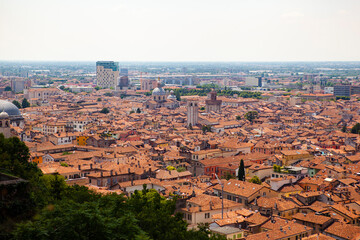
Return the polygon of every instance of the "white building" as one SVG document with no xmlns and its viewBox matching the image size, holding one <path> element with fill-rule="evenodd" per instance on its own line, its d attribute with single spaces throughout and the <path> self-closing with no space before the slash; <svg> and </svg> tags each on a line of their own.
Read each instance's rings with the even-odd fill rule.
<svg viewBox="0 0 360 240">
<path fill-rule="evenodd" d="M 111 87 L 115 89 L 118 87 L 119 71 L 119 67 L 118 63 L 111 61 L 99 61 L 97 62 L 96 63 L 96 70 L 97 86 L 104 88 L 111 88 Z"/>
</svg>

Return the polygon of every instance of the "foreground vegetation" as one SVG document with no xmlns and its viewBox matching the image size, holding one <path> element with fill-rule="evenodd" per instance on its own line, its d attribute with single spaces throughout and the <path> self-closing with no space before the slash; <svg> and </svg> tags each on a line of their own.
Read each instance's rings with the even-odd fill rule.
<svg viewBox="0 0 360 240">
<path fill-rule="evenodd" d="M 34 163 L 28 163 L 29 151 L 25 144 L 16 138 L 5 139 L 0 133 L 0 168 L 1 172 L 25 179 L 24 187 L 17 185 L 18 189 L 21 193 L 16 198 L 1 202 L 0 239 L 34 239 L 38 240 L 47 239 L 157 239 L 226 239 L 221 236 L 210 234 L 207 224 L 200 226 L 198 230 L 187 230 L 187 224 L 180 213 L 175 214 L 175 208 L 176 198 L 166 199 L 154 190 L 149 190 L 145 188 L 141 191 L 136 191 L 131 198 L 116 194 L 100 195 L 83 186 L 67 186 L 63 177 L 58 175 L 43 175 Z"/>
</svg>

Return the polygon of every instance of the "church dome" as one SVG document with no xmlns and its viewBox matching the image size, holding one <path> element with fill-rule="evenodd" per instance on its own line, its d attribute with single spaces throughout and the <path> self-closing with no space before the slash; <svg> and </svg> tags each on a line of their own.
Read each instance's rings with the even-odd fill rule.
<svg viewBox="0 0 360 240">
<path fill-rule="evenodd" d="M 152 95 L 166 95 L 166 92 L 160 87 L 159 89 L 158 87 L 154 89 L 152 93 Z"/>
<path fill-rule="evenodd" d="M 0 100 L 0 112 L 5 112 L 9 115 L 7 116 L 21 116 L 21 114 L 18 108 L 12 103 L 8 101 L 2 100 Z"/>
<path fill-rule="evenodd" d="M 174 95 L 170 95 L 166 98 L 168 99 L 171 100 L 169 99 L 176 100 L 176 96 Z"/>
<path fill-rule="evenodd" d="M 9 118 L 9 115 L 5 112 L 1 112 L 0 115 L 0 119 L 5 119 Z"/>
</svg>

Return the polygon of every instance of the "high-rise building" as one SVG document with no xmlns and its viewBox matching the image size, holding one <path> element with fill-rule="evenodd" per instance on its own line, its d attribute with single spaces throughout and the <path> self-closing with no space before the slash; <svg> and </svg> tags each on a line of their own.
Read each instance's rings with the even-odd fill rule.
<svg viewBox="0 0 360 240">
<path fill-rule="evenodd" d="M 334 88 L 334 95 L 337 96 L 351 96 L 351 85 L 335 85 Z"/>
<path fill-rule="evenodd" d="M 154 79 L 141 79 L 141 84 L 140 82 L 141 86 L 140 85 L 142 91 L 143 90 L 150 91 L 156 87 L 157 87 L 158 82 Z"/>
<path fill-rule="evenodd" d="M 192 99 L 187 101 L 187 126 L 193 126 L 197 125 L 198 121 L 198 101 Z"/>
<path fill-rule="evenodd" d="M 119 72 L 119 66 L 117 62 L 109 61 L 99 61 L 97 62 L 96 63 L 96 68 L 97 86 L 104 88 L 108 88 L 113 87 L 115 90 L 118 86 Z"/>
<path fill-rule="evenodd" d="M 245 80 L 245 86 L 261 87 L 262 85 L 262 78 L 260 77 L 246 77 Z"/>
<path fill-rule="evenodd" d="M 13 92 L 18 93 L 23 91 L 25 87 L 25 79 L 21 78 L 14 78 L 12 79 L 11 80 L 11 87 Z"/>
</svg>

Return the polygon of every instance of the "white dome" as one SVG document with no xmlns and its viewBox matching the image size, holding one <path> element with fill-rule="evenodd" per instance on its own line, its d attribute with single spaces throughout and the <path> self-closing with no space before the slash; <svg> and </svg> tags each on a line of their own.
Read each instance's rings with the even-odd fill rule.
<svg viewBox="0 0 360 240">
<path fill-rule="evenodd" d="M 176 100 L 176 96 L 174 95 L 170 95 L 166 98 L 168 99 L 171 100 L 169 99 Z"/>
<path fill-rule="evenodd" d="M 166 95 L 166 92 L 163 90 L 165 89 L 159 88 L 158 87 L 154 89 L 152 93 L 152 95 Z"/>
<path fill-rule="evenodd" d="M 7 113 L 3 111 L 3 112 L 0 113 L 0 119 L 5 119 L 9 118 L 9 117 L 8 113 Z"/>
</svg>

